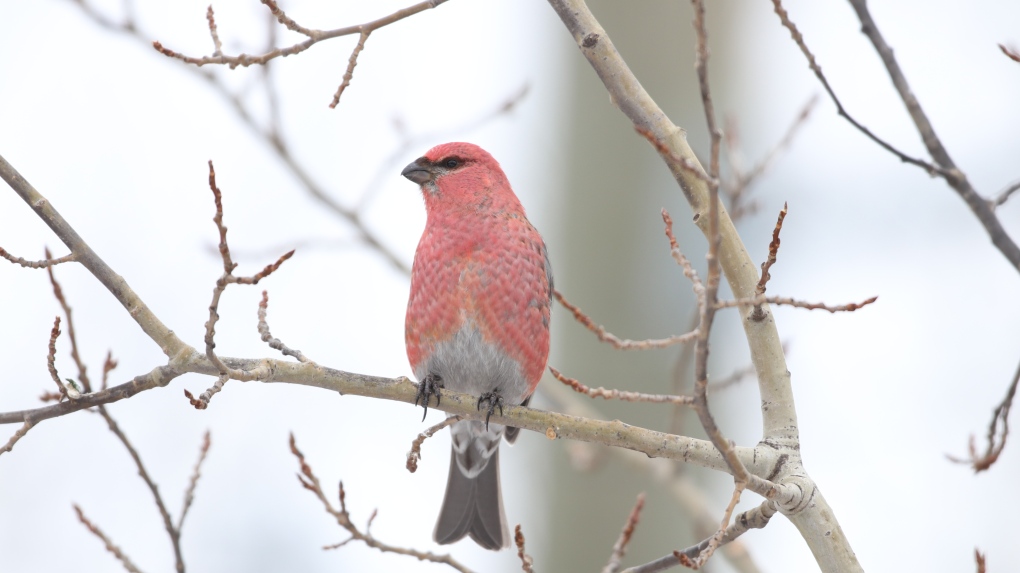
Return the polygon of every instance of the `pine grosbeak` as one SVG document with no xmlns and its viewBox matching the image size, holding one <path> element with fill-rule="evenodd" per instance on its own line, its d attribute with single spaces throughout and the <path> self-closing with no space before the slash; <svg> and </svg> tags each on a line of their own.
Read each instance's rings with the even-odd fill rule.
<svg viewBox="0 0 1020 573">
<path fill-rule="evenodd" d="M 498 457 L 501 436 L 513 444 L 520 429 L 488 423 L 488 416 L 505 405 L 527 404 L 545 368 L 548 356 L 552 277 L 544 240 L 525 217 L 525 212 L 497 161 L 484 150 L 470 143 L 448 143 L 435 147 L 401 171 L 403 176 L 421 186 L 428 221 L 415 253 L 405 327 L 406 349 L 426 411 L 431 394 L 439 404 L 441 388 L 478 396 L 478 407 L 487 404 L 486 421 L 462 421 L 452 426 L 452 453 L 446 493 L 433 536 L 439 544 L 452 543 L 468 535 L 486 549 L 498 550 L 511 544 L 501 496 Z"/>
</svg>

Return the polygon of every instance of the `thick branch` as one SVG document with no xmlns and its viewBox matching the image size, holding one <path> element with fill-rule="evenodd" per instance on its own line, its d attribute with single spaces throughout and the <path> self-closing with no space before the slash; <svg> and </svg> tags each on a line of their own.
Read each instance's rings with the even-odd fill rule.
<svg viewBox="0 0 1020 573">
<path fill-rule="evenodd" d="M 692 463 L 707 468 L 726 471 L 726 465 L 719 453 L 708 441 L 655 431 L 615 421 L 597 420 L 522 407 L 507 407 L 502 414 L 492 413 L 491 422 L 541 432 L 551 439 L 570 439 L 635 450 L 647 455 Z M 387 378 L 347 372 L 315 365 L 268 359 L 247 359 L 220 357 L 231 370 L 262 373 L 266 376 L 260 382 L 277 382 L 298 384 L 332 390 L 342 394 L 384 399 L 414 404 L 417 386 L 405 378 Z M 166 383 L 181 373 L 189 372 L 218 376 L 218 369 L 202 354 L 194 352 L 189 361 L 181 364 L 183 371 L 167 378 L 168 367 L 162 367 L 131 382 L 102 391 L 83 395 L 79 400 L 20 412 L 0 413 L 0 424 L 36 422 L 93 406 L 110 403 Z M 466 419 L 483 420 L 487 412 L 477 410 L 477 397 L 445 390 L 441 406 L 429 406 Z M 742 463 L 754 472 L 770 472 L 768 456 L 755 455 L 753 448 L 739 447 L 735 449 Z"/>
</svg>

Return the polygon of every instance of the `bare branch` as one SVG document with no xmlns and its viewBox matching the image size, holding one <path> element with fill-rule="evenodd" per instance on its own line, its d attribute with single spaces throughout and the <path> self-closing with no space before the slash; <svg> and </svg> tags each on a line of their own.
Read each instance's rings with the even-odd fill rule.
<svg viewBox="0 0 1020 573">
<path fill-rule="evenodd" d="M 109 350 L 103 366 L 101 381 L 101 389 L 105 391 L 108 387 L 108 378 L 110 373 L 118 366 L 118 362 L 112 358 L 112 351 Z"/>
<path fill-rule="evenodd" d="M 342 82 L 335 93 L 329 107 L 334 108 L 338 105 L 340 98 L 347 87 L 349 86 L 353 76 L 354 69 L 357 64 L 357 59 L 363 49 L 371 31 L 367 30 L 363 30 L 360 34 L 359 39 L 357 43 L 352 51 L 348 62 L 348 66 L 342 79 Z"/>
<path fill-rule="evenodd" d="M 625 350 L 644 350 L 658 348 L 663 348 L 692 341 L 697 337 L 697 331 L 681 335 L 674 335 L 667 338 L 639 340 L 621 339 L 609 332 L 603 327 L 597 324 L 579 308 L 566 300 L 560 292 L 554 289 L 553 294 L 557 301 L 573 314 L 576 320 L 597 336 L 600 341 L 605 342 L 618 349 Z"/>
<path fill-rule="evenodd" d="M 55 265 L 76 260 L 73 253 L 53 260 L 48 254 L 46 259 L 39 261 L 32 261 L 19 257 L 15 257 L 4 249 L 0 247 L 0 256 L 6 259 L 12 263 L 17 264 L 23 267 L 36 269 L 41 268 L 48 268 Z"/>
<path fill-rule="evenodd" d="M 69 387 L 62 383 L 55 365 L 56 348 L 55 347 L 56 341 L 61 333 L 60 328 L 61 318 L 57 316 L 52 327 L 48 345 L 47 366 L 51 379 L 55 382 L 62 397 L 74 398 L 75 390 L 73 387 Z"/>
<path fill-rule="evenodd" d="M 294 55 L 302 52 L 321 41 L 359 33 L 359 40 L 351 54 L 347 70 L 330 106 L 332 108 L 336 106 L 342 93 L 350 83 L 357 60 L 369 35 L 378 29 L 444 3 L 447 0 L 427 0 L 397 11 L 389 15 L 367 23 L 330 30 L 319 30 L 303 27 L 285 14 L 273 0 L 261 0 L 269 9 L 279 22 L 289 29 L 307 37 L 305 41 L 283 48 L 275 48 L 263 54 L 254 56 L 242 53 L 236 56 L 227 56 L 222 53 L 211 9 L 207 11 L 210 32 L 213 37 L 215 49 L 213 55 L 197 58 L 184 55 L 167 48 L 157 41 L 152 42 L 153 48 L 165 56 L 198 66 L 213 64 L 225 65 L 232 69 L 240 66 L 263 65 L 278 57 Z"/>
<path fill-rule="evenodd" d="M 624 527 L 619 537 L 613 547 L 613 551 L 607 564 L 602 570 L 602 573 L 618 573 L 621 563 L 640 517 L 645 501 L 645 492 L 638 493 L 636 502 L 628 517 Z"/>
<path fill-rule="evenodd" d="M 709 51 L 707 43 L 707 31 L 705 19 L 705 9 L 703 0 L 691 0 L 694 11 L 694 18 L 693 25 L 697 36 L 696 49 L 695 68 L 699 83 L 701 97 L 710 139 L 710 160 L 709 175 L 713 180 L 718 181 L 720 173 L 720 148 L 722 136 L 716 124 L 714 106 L 710 91 L 710 85 L 708 79 L 708 64 Z"/>
<path fill-rule="evenodd" d="M 658 138 L 656 134 L 650 130 L 639 126 L 634 129 L 649 141 L 657 150 L 662 155 L 667 158 L 679 169 L 708 185 L 717 184 L 718 180 L 706 173 L 701 165 L 697 162 L 695 158 L 690 158 L 679 155 L 669 148 L 669 146 Z"/>
<path fill-rule="evenodd" d="M 414 473 L 417 469 L 418 463 L 421 458 L 421 447 L 425 440 L 432 437 L 435 433 L 461 420 L 461 416 L 452 416 L 446 418 L 442 421 L 419 433 L 415 440 L 412 441 L 411 449 L 406 456 L 406 467 L 409 472 Z"/>
<path fill-rule="evenodd" d="M 309 359 L 299 350 L 290 349 L 279 339 L 272 336 L 267 320 L 268 295 L 267 291 L 263 291 L 263 297 L 259 305 L 258 314 L 258 331 L 263 342 L 267 342 L 270 347 L 279 351 L 286 356 L 291 356 L 303 363 L 315 363 Z"/>
<path fill-rule="evenodd" d="M 980 552 L 976 547 L 974 552 L 976 565 L 977 569 L 977 573 L 986 573 L 986 559 L 985 555 Z"/>
<path fill-rule="evenodd" d="M 147 373 L 136 377 L 130 381 L 108 389 L 83 395 L 78 400 L 62 402 L 54 405 L 34 409 L 8 412 L 0 412 L 0 425 L 24 422 L 30 422 L 34 425 L 40 421 L 65 415 L 102 404 L 107 404 L 131 397 L 140 392 L 154 388 L 166 386 L 172 380 L 183 373 L 175 370 L 168 366 L 160 366 Z"/>
<path fill-rule="evenodd" d="M 47 267 L 47 272 L 53 291 L 54 295 L 64 312 L 66 320 L 66 325 L 71 348 L 71 356 L 79 372 L 78 379 L 81 383 L 85 394 L 92 391 L 90 379 L 87 374 L 87 368 L 81 358 L 78 348 L 76 333 L 72 317 L 72 310 L 65 297 L 62 289 L 58 281 L 56 280 L 54 271 L 52 267 Z M 51 258 L 48 248 L 45 251 L 47 259 Z"/>
<path fill-rule="evenodd" d="M 206 15 L 211 38 L 213 42 L 214 48 L 213 56 L 222 56 L 222 44 L 219 37 L 212 6 L 209 4 Z"/>
<path fill-rule="evenodd" d="M 85 525 L 88 530 L 101 540 L 104 544 L 106 549 L 120 561 L 125 570 L 131 573 L 142 573 L 131 561 L 98 527 L 88 520 L 79 506 L 72 505 L 81 523 Z"/>
<path fill-rule="evenodd" d="M 608 390 L 602 387 L 592 389 L 575 379 L 567 377 L 553 367 L 548 368 L 556 379 L 570 387 L 575 391 L 593 398 L 598 397 L 609 400 L 614 399 L 632 402 L 667 403 L 689 405 L 693 404 L 693 398 L 686 396 L 673 395 L 651 394 L 613 389 Z"/>
<path fill-rule="evenodd" d="M 5 445 L 0 450 L 0 456 L 4 453 L 12 451 L 15 444 L 26 435 L 29 430 L 33 427 L 33 423 L 27 420 L 11 437 Z"/>
<path fill-rule="evenodd" d="M 703 566 L 719 547 L 728 529 L 731 516 L 734 509 L 746 484 L 738 479 L 718 530 L 708 541 L 708 545 L 695 556 L 691 557 L 683 553 L 678 552 L 674 552 L 680 563 L 684 566 L 695 570 L 699 569 Z"/>
<path fill-rule="evenodd" d="M 1009 426 L 1008 419 L 1011 408 L 1020 380 L 1020 367 L 1019 365 L 1003 399 L 995 409 L 986 436 L 987 445 L 984 454 L 978 454 L 974 438 L 972 435 L 969 442 L 969 459 L 962 459 L 947 455 L 948 459 L 954 463 L 969 464 L 977 474 L 988 469 L 996 462 L 1004 449 L 1009 432 Z"/>
<path fill-rule="evenodd" d="M 776 262 L 778 250 L 780 246 L 780 234 L 783 222 L 787 213 L 787 205 L 784 201 L 784 207 L 780 212 L 774 229 L 771 242 L 769 246 L 769 252 L 767 260 L 761 264 L 762 274 L 756 288 L 756 294 L 761 295 L 767 291 L 766 286 L 771 277 L 769 273 L 770 268 Z"/>
<path fill-rule="evenodd" d="M 204 434 L 201 448 L 186 490 L 184 495 L 181 512 L 175 527 L 179 535 L 186 516 L 194 500 L 194 493 L 201 475 L 200 471 L 201 467 L 207 456 L 211 443 L 211 437 L 210 433 L 207 429 Z"/>
<path fill-rule="evenodd" d="M 352 540 L 356 540 L 381 551 L 414 557 L 420 560 L 443 564 L 463 573 L 471 573 L 471 571 L 447 554 L 441 555 L 395 546 L 379 541 L 367 531 L 363 532 L 351 521 L 346 505 L 346 494 L 341 481 L 339 485 L 339 509 L 335 508 L 323 491 L 320 483 L 301 451 L 297 448 L 294 436 L 291 433 L 289 441 L 291 453 L 298 459 L 300 470 L 298 478 L 303 487 L 316 495 L 326 511 L 336 519 L 337 523 L 351 535 L 349 539 L 334 545 L 324 547 L 324 549 L 335 549 L 341 547 Z"/>
<path fill-rule="evenodd" d="M 110 430 L 122 443 L 135 463 L 139 475 L 150 490 L 163 521 L 164 526 L 170 538 L 175 558 L 176 569 L 177 573 L 184 573 L 184 564 L 180 546 L 180 532 L 175 526 L 158 489 L 158 487 L 149 475 L 137 451 L 126 435 L 108 412 L 104 406 L 99 406 L 98 410 L 105 420 Z"/>
<path fill-rule="evenodd" d="M 828 305 L 824 303 L 811 303 L 797 300 L 787 297 L 757 295 L 759 296 L 742 299 L 716 301 L 715 305 L 717 309 L 745 306 L 756 306 L 766 302 L 772 304 L 783 305 L 812 310 L 825 310 L 831 313 L 842 312 L 852 312 L 877 301 L 878 296 L 871 297 L 859 303 L 849 303 L 842 305 Z"/>
<path fill-rule="evenodd" d="M 682 267 L 685 277 L 689 279 L 692 283 L 692 288 L 696 296 L 698 302 L 699 308 L 704 304 L 705 290 L 704 285 L 688 259 L 684 256 L 679 247 L 678 242 L 673 232 L 673 221 L 667 210 L 663 207 L 661 215 L 665 224 L 665 233 L 669 242 L 671 251 L 671 255 L 677 263 Z M 697 323 L 691 333 L 698 332 L 697 327 Z"/>
<path fill-rule="evenodd" d="M 525 552 L 525 538 L 523 534 L 521 525 L 519 524 L 515 526 L 515 534 L 514 538 L 519 558 L 522 564 L 522 570 L 526 573 L 534 573 L 533 566 L 533 558 Z"/>
</svg>

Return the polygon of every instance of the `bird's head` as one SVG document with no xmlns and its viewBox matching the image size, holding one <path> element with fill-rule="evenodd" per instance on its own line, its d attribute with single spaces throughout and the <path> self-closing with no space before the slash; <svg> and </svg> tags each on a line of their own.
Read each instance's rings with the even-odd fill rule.
<svg viewBox="0 0 1020 573">
<path fill-rule="evenodd" d="M 406 166 L 402 172 L 403 176 L 421 186 L 428 212 L 438 209 L 473 206 L 501 209 L 521 209 L 519 202 L 511 189 L 508 181 L 498 162 L 486 151 L 471 143 L 453 142 L 439 145 L 431 149 L 423 156 Z"/>
</svg>

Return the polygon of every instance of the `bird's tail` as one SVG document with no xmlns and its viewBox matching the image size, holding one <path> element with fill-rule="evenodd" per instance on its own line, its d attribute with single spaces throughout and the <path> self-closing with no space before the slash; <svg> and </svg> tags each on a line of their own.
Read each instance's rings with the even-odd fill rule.
<svg viewBox="0 0 1020 573">
<path fill-rule="evenodd" d="M 436 542 L 442 544 L 453 543 L 468 535 L 482 547 L 492 550 L 499 550 L 510 545 L 510 535 L 505 515 L 501 493 L 498 448 L 492 454 L 484 468 L 473 478 L 465 475 L 456 462 L 456 452 L 451 452 L 451 461 L 446 492 L 433 537 Z"/>
</svg>

